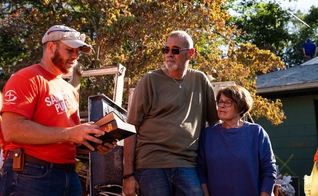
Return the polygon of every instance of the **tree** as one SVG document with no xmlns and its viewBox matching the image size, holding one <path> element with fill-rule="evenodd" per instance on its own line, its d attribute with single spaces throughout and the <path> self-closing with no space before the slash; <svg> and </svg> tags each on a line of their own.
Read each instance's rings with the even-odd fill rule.
<svg viewBox="0 0 318 196">
<path fill-rule="evenodd" d="M 312 6 L 308 14 L 304 14 L 298 10 L 295 15 L 300 19 L 298 19 L 294 17 L 291 21 L 290 25 L 290 29 L 293 29 L 291 38 L 290 43 L 287 47 L 286 45 L 286 51 L 282 58 L 286 62 L 290 65 L 299 65 L 303 63 L 304 61 L 304 57 L 302 49 L 302 46 L 306 41 L 309 38 L 314 41 L 316 45 L 318 44 L 317 40 L 318 41 L 316 33 L 318 29 L 317 22 L 316 22 L 318 14 L 318 8 L 314 6 Z M 298 20 L 301 19 L 302 21 Z"/>
<path fill-rule="evenodd" d="M 302 46 L 308 37 L 309 37 L 315 40 L 316 36 L 317 26 L 315 21 L 317 16 L 314 5 L 313 5 L 308 13 L 303 13 L 299 10 L 283 9 L 280 4 L 274 1 L 245 0 L 237 1 L 230 0 L 226 7 L 234 10 L 233 16 L 229 22 L 235 24 L 243 31 L 242 36 L 237 38 L 238 42 L 251 43 L 262 49 L 268 49 L 280 56 L 282 60 L 288 68 L 302 64 L 304 61 L 302 50 Z"/>
<path fill-rule="evenodd" d="M 233 7 L 236 13 L 231 20 L 240 30 L 241 28 L 244 33 L 237 39 L 245 43 L 249 42 L 255 44 L 258 48 L 265 49 L 269 49 L 273 52 L 279 56 L 283 55 L 286 44 L 291 38 L 288 28 L 288 24 L 291 18 L 291 16 L 288 11 L 281 8 L 279 4 L 275 2 L 271 2 L 243 0 L 238 3 L 236 2 L 230 2 L 230 7 Z M 237 3 L 238 7 L 233 5 Z"/>
<path fill-rule="evenodd" d="M 277 100 L 273 101 L 265 99 L 256 95 L 256 73 L 261 72 L 265 73 L 274 67 L 283 68 L 284 66 L 280 59 L 267 50 L 262 50 L 251 44 L 242 44 L 235 42 L 242 32 L 233 25 L 228 23 L 230 16 L 224 7 L 226 2 L 220 0 L 208 1 L 176 1 L 172 0 L 152 1 L 144 0 L 126 1 L 92 0 L 52 1 L 46 0 L 42 4 L 31 1 L 21 1 L 13 0 L 5 3 L 12 5 L 19 4 L 13 12 L 9 14 L 14 22 L 8 24 L 8 28 L 16 28 L 19 34 L 25 32 L 23 39 L 19 35 L 13 34 L 25 47 L 25 56 L 16 62 L 15 67 L 24 66 L 36 62 L 35 53 L 40 54 L 41 48 L 40 39 L 44 31 L 54 24 L 65 24 L 86 33 L 88 37 L 88 41 L 93 47 L 93 51 L 90 55 L 81 57 L 79 61 L 84 65 L 83 69 L 106 67 L 119 62 L 127 68 L 126 74 L 129 81 L 126 85 L 127 89 L 134 86 L 146 72 L 163 66 L 163 56 L 160 52 L 169 33 L 176 29 L 186 30 L 194 38 L 196 54 L 191 63 L 192 67 L 203 71 L 209 75 L 213 75 L 216 81 L 227 81 L 231 80 L 247 88 L 255 99 L 256 110 L 252 113 L 256 117 L 265 116 L 274 124 L 280 124 L 284 118 L 284 114 L 281 108 L 281 102 Z M 87 96 L 99 92 L 108 95 L 111 89 L 106 83 L 104 77 L 95 80 L 85 79 L 81 83 L 83 89 L 87 89 L 81 96 L 83 100 L 87 100 Z M 227 46 L 226 58 L 224 58 L 224 52 L 219 48 Z M 126 95 L 124 106 L 127 102 L 127 91 Z"/>
</svg>

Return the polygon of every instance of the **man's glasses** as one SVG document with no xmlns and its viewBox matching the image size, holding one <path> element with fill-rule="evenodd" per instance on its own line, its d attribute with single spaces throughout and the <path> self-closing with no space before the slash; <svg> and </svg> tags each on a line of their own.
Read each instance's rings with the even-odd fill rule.
<svg viewBox="0 0 318 196">
<path fill-rule="evenodd" d="M 180 50 L 181 51 L 191 50 L 189 48 L 185 48 L 177 49 L 179 48 L 174 48 L 172 49 L 171 50 L 172 54 L 180 54 Z M 162 52 L 165 54 L 168 54 L 170 51 L 170 49 L 168 48 L 162 48 Z"/>
<path fill-rule="evenodd" d="M 227 107 L 231 107 L 233 101 L 229 100 L 225 101 L 220 101 L 216 102 L 218 107 L 223 107 L 221 106 Z"/>
</svg>

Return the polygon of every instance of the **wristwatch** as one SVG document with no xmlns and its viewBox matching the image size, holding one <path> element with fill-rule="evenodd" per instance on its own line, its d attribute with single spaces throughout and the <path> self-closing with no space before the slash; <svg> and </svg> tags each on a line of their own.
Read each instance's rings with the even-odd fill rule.
<svg viewBox="0 0 318 196">
<path fill-rule="evenodd" d="M 131 178 L 130 177 L 134 176 L 134 173 L 130 173 L 130 174 L 125 175 L 124 174 L 123 179 Z"/>
</svg>

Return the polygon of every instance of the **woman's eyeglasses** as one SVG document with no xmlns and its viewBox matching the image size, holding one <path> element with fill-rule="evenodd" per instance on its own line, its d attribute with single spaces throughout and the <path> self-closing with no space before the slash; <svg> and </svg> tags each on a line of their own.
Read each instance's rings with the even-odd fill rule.
<svg viewBox="0 0 318 196">
<path fill-rule="evenodd" d="M 180 50 L 181 51 L 191 50 L 189 48 L 185 48 L 177 49 L 179 48 L 174 48 L 172 49 L 171 50 L 172 54 L 180 54 Z M 168 48 L 162 48 L 162 52 L 165 54 L 168 54 L 170 51 L 170 49 Z"/>
<path fill-rule="evenodd" d="M 221 106 L 227 107 L 231 107 L 233 101 L 229 100 L 225 101 L 220 101 L 216 102 L 218 107 L 223 107 Z"/>
</svg>

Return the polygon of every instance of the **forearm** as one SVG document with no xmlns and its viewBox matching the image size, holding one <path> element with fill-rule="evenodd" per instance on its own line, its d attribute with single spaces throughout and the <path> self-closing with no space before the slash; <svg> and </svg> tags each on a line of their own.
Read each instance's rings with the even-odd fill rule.
<svg viewBox="0 0 318 196">
<path fill-rule="evenodd" d="M 139 185 L 135 178 L 134 177 L 134 172 L 135 166 L 134 168 L 135 156 L 136 136 L 137 135 L 134 135 L 129 137 L 124 140 L 124 169 L 123 176 L 124 174 L 123 185 L 123 191 L 124 195 L 129 196 L 141 195 L 140 194 L 139 189 Z M 138 132 L 138 128 L 136 125 L 136 129 Z"/>
<path fill-rule="evenodd" d="M 134 135 L 129 137 L 124 140 L 124 170 L 123 174 L 126 175 L 130 174 L 134 172 L 134 165 L 135 153 L 136 139 L 136 135 Z"/>
<path fill-rule="evenodd" d="M 261 191 L 261 192 L 260 196 L 270 196 L 270 194 L 264 191 Z"/>
<path fill-rule="evenodd" d="M 50 127 L 44 126 L 13 113 L 4 113 L 3 115 L 2 128 L 4 139 L 9 142 L 23 143 L 32 144 L 42 144 L 55 143 L 69 141 L 70 137 L 67 131 L 66 132 L 67 128 L 57 127 Z"/>
<path fill-rule="evenodd" d="M 207 188 L 207 185 L 205 184 L 201 184 L 201 185 L 203 192 L 203 196 L 209 196 L 209 192 Z"/>
<path fill-rule="evenodd" d="M 58 127 L 59 122 L 57 122 L 55 127 L 44 126 L 38 123 L 32 121 L 18 114 L 14 113 L 6 112 L 8 113 L 3 113 L 2 130 L 5 141 L 10 142 L 29 144 L 49 144 L 63 142 L 73 142 L 79 144 L 83 144 L 92 150 L 95 149 L 87 142 L 90 141 L 100 144 L 103 142 L 96 137 L 98 137 L 105 134 L 105 132 L 98 129 L 98 126 L 91 123 L 86 123 L 77 125 L 70 127 Z"/>
</svg>

